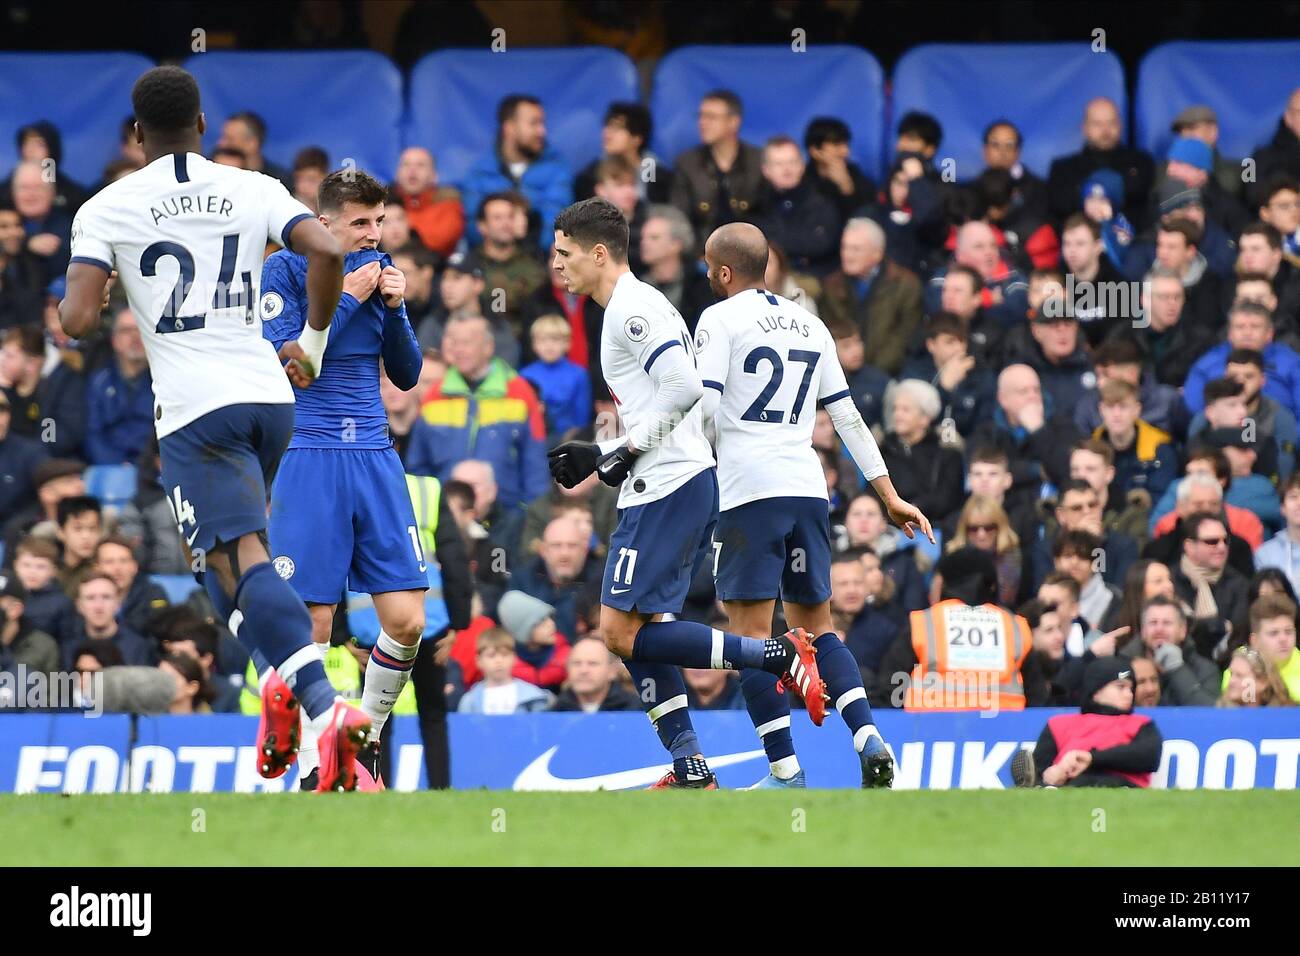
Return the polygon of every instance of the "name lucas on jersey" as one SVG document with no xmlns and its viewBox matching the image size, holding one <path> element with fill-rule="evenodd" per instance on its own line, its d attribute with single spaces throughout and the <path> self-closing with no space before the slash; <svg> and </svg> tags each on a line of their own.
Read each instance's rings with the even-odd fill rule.
<svg viewBox="0 0 1300 956">
<path fill-rule="evenodd" d="M 794 319 L 788 319 L 781 315 L 766 315 L 755 321 L 762 332 L 771 332 L 782 330 L 797 331 L 805 338 L 810 338 L 809 326 Z"/>
<path fill-rule="evenodd" d="M 179 196 L 163 201 L 159 206 L 151 206 L 150 211 L 155 225 L 164 219 L 186 214 L 199 213 L 210 213 L 230 218 L 233 208 L 231 201 L 223 196 L 211 195 Z"/>
</svg>

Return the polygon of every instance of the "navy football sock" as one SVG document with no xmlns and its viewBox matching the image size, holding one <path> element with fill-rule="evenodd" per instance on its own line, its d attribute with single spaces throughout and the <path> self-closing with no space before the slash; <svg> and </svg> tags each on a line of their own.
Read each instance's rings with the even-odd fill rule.
<svg viewBox="0 0 1300 956">
<path fill-rule="evenodd" d="M 777 676 L 755 669 L 747 669 L 741 672 L 740 680 L 748 711 L 774 772 L 781 770 L 777 775 L 785 779 L 799 771 L 790 729 L 790 707 L 788 695 L 777 691 Z"/>
<path fill-rule="evenodd" d="M 867 700 L 859 668 L 853 655 L 836 634 L 829 632 L 819 636 L 814 642 L 819 673 L 826 684 L 828 695 L 853 734 L 855 750 L 861 752 L 869 735 L 876 732 L 871 708 Z"/>
<path fill-rule="evenodd" d="M 686 688 L 680 671 L 673 665 L 626 660 L 625 663 L 633 679 L 636 691 L 663 745 L 676 759 L 693 756 L 701 751 L 687 707 Z"/>
<path fill-rule="evenodd" d="M 644 662 L 669 664 L 700 669 L 725 669 L 740 670 L 749 667 L 766 669 L 765 651 L 768 643 L 780 644 L 772 640 L 764 641 L 729 633 L 698 623 L 683 621 L 646 622 L 639 630 L 634 641 L 632 660 Z"/>
<path fill-rule="evenodd" d="M 313 642 L 311 617 L 302 601 L 290 585 L 277 574 L 270 562 L 263 562 L 248 569 L 240 580 L 235 595 L 235 604 L 245 617 L 239 631 L 247 646 L 259 651 L 276 670 L 298 699 L 309 717 L 314 718 L 331 707 L 337 694 L 327 678 L 320 655 Z"/>
</svg>

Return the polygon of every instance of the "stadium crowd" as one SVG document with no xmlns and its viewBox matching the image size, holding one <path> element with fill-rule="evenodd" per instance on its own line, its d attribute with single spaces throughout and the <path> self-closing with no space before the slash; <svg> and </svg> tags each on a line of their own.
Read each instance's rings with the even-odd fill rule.
<svg viewBox="0 0 1300 956">
<path fill-rule="evenodd" d="M 419 387 L 407 393 L 383 382 L 392 439 L 410 473 L 438 476 L 468 550 L 475 593 L 472 624 L 445 647 L 448 706 L 471 712 L 640 709 L 623 670 L 596 634 L 605 545 L 616 520 L 615 492 L 592 477 L 571 491 L 550 482 L 547 447 L 609 427 L 617 413 L 599 371 L 601 308 L 554 282 L 546 257 L 555 215 L 573 200 L 596 194 L 619 206 L 631 226 L 633 271 L 665 294 L 692 327 L 713 298 L 699 258 L 709 231 L 735 219 L 757 223 L 773 243 L 767 286 L 821 316 L 832 332 L 858 407 L 876 434 L 898 493 L 924 510 L 942 536 L 938 550 L 892 527 L 822 411 L 813 436 L 825 475 L 833 526 L 832 609 L 876 706 L 903 706 L 899 679 L 916 663 L 908 614 L 938 601 L 934 565 L 943 553 L 996 577 L 996 602 L 1023 617 L 1033 641 L 1020 669 L 1028 705 L 1078 706 L 1088 663 L 1120 653 L 1132 659 L 1138 706 L 1282 706 L 1299 701 L 1300 475 L 1295 463 L 1300 394 L 1300 88 L 1284 106 L 1273 140 L 1259 145 L 1247 183 L 1239 159 L 1218 154 L 1216 114 L 1191 104 L 1178 115 L 1166 157 L 1126 147 L 1116 104 L 1097 98 L 1081 118 L 1081 139 L 1043 171 L 1021 164 L 1022 132 L 1010 121 L 988 116 L 981 173 L 959 183 L 943 173 L 941 123 L 919 112 L 900 118 L 889 173 L 877 184 L 850 160 L 850 129 L 834 116 L 811 120 L 801 138 L 746 142 L 742 101 L 720 89 L 698 103 L 699 145 L 672 159 L 649 153 L 652 117 L 640 103 L 614 103 L 604 121 L 601 155 L 574 171 L 548 143 L 545 104 L 520 94 L 498 104 L 496 144 L 457 185 L 440 181 L 434 152 L 412 145 L 393 171 L 381 247 L 407 277 L 407 312 L 426 357 Z M 131 665 L 167 671 L 176 684 L 170 712 L 239 711 L 247 658 L 198 590 L 176 604 L 153 579 L 192 571 L 160 477 L 150 378 L 136 316 L 115 296 L 97 336 L 72 342 L 57 321 L 73 215 L 86 196 L 143 165 L 128 122 L 99 185 L 47 179 L 41 163 L 62 158 L 59 129 L 37 121 L 17 131 L 20 161 L 0 191 L 0 492 L 4 577 L 0 597 L 0 669 L 96 671 Z M 264 157 L 265 123 L 247 111 L 226 121 L 213 159 L 275 176 L 309 206 L 331 160 L 313 146 L 283 170 Z M 693 671 L 686 675 L 694 708 L 743 709 L 744 700 L 730 671 Z M 88 468 L 134 466 L 135 490 L 110 503 L 88 494 Z M 697 575 L 684 616 L 709 623 L 723 620 L 708 566 Z"/>
</svg>

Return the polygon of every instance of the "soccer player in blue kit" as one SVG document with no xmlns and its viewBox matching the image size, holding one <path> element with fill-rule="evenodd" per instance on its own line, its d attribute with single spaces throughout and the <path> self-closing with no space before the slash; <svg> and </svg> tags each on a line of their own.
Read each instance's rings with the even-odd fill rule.
<svg viewBox="0 0 1300 956">
<path fill-rule="evenodd" d="M 700 404 L 704 392 L 689 332 L 680 314 L 660 292 L 633 276 L 627 263 L 629 228 L 617 206 L 594 197 L 569 206 L 555 220 L 553 267 L 569 293 L 588 294 L 605 309 L 600 346 L 602 372 L 628 434 L 598 442 L 567 441 L 548 452 L 552 475 L 563 487 L 572 488 L 595 472 L 603 483 L 620 488 L 618 525 L 611 537 L 601 596 L 600 632 L 608 647 L 624 659 L 663 745 L 673 755 L 673 767 L 653 788 L 717 789 L 716 779 L 704 760 L 687 709 L 686 688 L 678 667 L 764 670 L 804 697 L 811 719 L 819 726 L 825 715 L 825 686 L 818 673 L 815 652 L 808 634 L 800 629 L 759 641 L 692 622 L 662 619 L 680 612 L 694 572 L 710 554 L 720 498 L 712 449 L 703 434 Z"/>
<path fill-rule="evenodd" d="M 195 78 L 176 66 L 163 66 L 144 72 L 131 91 L 136 135 L 147 165 L 104 188 L 81 207 L 72 228 L 66 295 L 59 309 L 62 328 L 78 339 L 97 328 L 111 274 L 119 276 L 143 337 L 152 376 L 164 488 L 178 526 L 194 555 L 194 567 L 216 609 L 251 653 L 273 666 L 291 692 L 263 713 L 264 758 L 283 767 L 294 760 L 301 707 L 304 725 L 320 738 L 321 789 L 353 789 L 357 752 L 367 744 L 371 722 L 334 692 L 311 640 L 311 619 L 301 599 L 272 567 L 265 536 L 267 490 L 292 433 L 295 395 L 273 348 L 262 338 L 256 279 L 269 238 L 282 243 L 304 262 L 306 301 L 295 348 L 306 385 L 319 365 L 340 293 L 343 257 L 335 238 L 279 182 L 262 174 L 213 163 L 201 154 L 206 123 Z"/>
<path fill-rule="evenodd" d="M 423 357 L 408 320 L 404 302 L 405 277 L 378 248 L 384 216 L 386 189 L 366 172 L 347 168 L 327 175 L 319 188 L 318 217 L 346 253 L 343 286 L 317 379 L 298 396 L 293 435 L 272 489 L 269 537 L 275 567 L 307 604 L 313 623 L 313 639 L 322 655 L 327 651 L 335 609 L 345 588 L 372 595 L 381 628 L 366 667 L 361 708 L 372 723 L 371 739 L 357 758 L 377 782 L 380 735 L 395 702 L 411 676 L 425 623 L 424 593 L 428 585 L 427 566 L 400 458 L 392 446 L 380 393 L 380 360 L 392 383 L 404 391 L 416 386 Z M 306 317 L 305 260 L 287 249 L 271 255 L 263 265 L 260 305 L 264 336 L 275 346 L 291 380 L 302 385 L 301 354 L 296 343 Z M 309 733 L 305 731 L 298 760 L 303 789 L 312 789 L 317 756 Z"/>
</svg>

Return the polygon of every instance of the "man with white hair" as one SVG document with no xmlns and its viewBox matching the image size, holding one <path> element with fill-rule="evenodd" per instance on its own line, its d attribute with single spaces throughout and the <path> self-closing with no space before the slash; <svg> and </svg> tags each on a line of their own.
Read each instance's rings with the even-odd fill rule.
<svg viewBox="0 0 1300 956">
<path fill-rule="evenodd" d="M 1080 152 L 1056 158 L 1051 165 L 1048 178 L 1049 207 L 1058 222 L 1078 209 L 1082 187 L 1091 174 L 1102 168 L 1118 171 L 1124 179 L 1125 211 L 1130 221 L 1137 222 L 1145 213 L 1144 205 L 1151 192 L 1154 176 L 1154 161 L 1146 152 L 1123 145 L 1123 119 L 1115 102 L 1106 97 L 1095 97 L 1087 103 L 1081 128 L 1084 144 Z"/>
<path fill-rule="evenodd" d="M 20 215 L 27 238 L 25 248 L 27 252 L 38 258 L 45 270 L 45 282 L 49 282 L 65 273 L 69 260 L 69 247 L 72 223 L 69 213 L 56 205 L 57 196 L 54 184 L 48 180 L 40 163 L 33 161 L 23 161 L 15 167 L 9 182 L 13 207 Z"/>
<path fill-rule="evenodd" d="M 1038 375 L 1030 366 L 1016 363 L 1003 369 L 998 378 L 996 408 L 991 419 L 977 427 L 969 443 L 971 447 L 992 446 L 1005 451 L 1015 480 L 1007 496 L 1012 505 L 1038 501 L 1044 480 L 1060 488 L 1069 480 L 1069 462 L 1072 443 L 1082 436 L 1072 422 L 1070 409 L 1055 409 L 1049 398 L 1045 398 Z"/>
<path fill-rule="evenodd" d="M 980 221 L 970 221 L 958 229 L 952 265 L 966 266 L 975 270 L 983 280 L 982 305 L 987 315 L 995 319 L 1004 327 L 1014 326 L 1024 320 L 1028 312 L 1028 284 L 1024 275 L 1009 265 L 1003 258 L 998 247 L 996 235 L 987 223 Z M 925 307 L 929 315 L 941 308 L 943 289 L 947 268 L 940 268 L 930 280 L 925 291 Z"/>
<path fill-rule="evenodd" d="M 694 233 L 687 216 L 674 206 L 654 205 L 649 208 L 645 222 L 641 228 L 639 246 L 641 268 L 639 278 L 662 293 L 679 312 L 692 332 L 701 312 L 715 301 L 706 278 L 693 266 Z"/>
<path fill-rule="evenodd" d="M 942 408 L 941 396 L 934 385 L 919 379 L 905 379 L 894 384 L 886 393 L 886 415 L 887 435 L 881 446 L 881 454 L 900 496 L 918 506 L 936 525 L 946 523 L 963 505 L 965 472 L 961 453 L 942 444 L 935 427 Z"/>
<path fill-rule="evenodd" d="M 921 284 L 916 274 L 887 258 L 885 234 L 878 224 L 868 218 L 853 218 L 846 223 L 840 239 L 840 269 L 826 277 L 818 302 L 819 314 L 828 326 L 852 324 L 860 330 L 868 363 L 893 375 L 897 374 L 906 356 L 908 344 L 920 328 L 922 320 Z"/>
<path fill-rule="evenodd" d="M 1254 574 L 1254 561 L 1250 544 L 1231 531 L 1223 504 L 1223 487 L 1216 478 L 1203 472 L 1193 472 L 1182 479 L 1178 487 L 1175 509 L 1178 519 L 1167 533 L 1155 535 L 1142 550 L 1142 557 L 1162 562 L 1172 570 L 1177 568 L 1184 552 L 1183 544 L 1187 537 L 1186 523 L 1196 514 L 1213 514 L 1220 520 L 1227 535 L 1227 563 L 1247 577 Z"/>
</svg>

